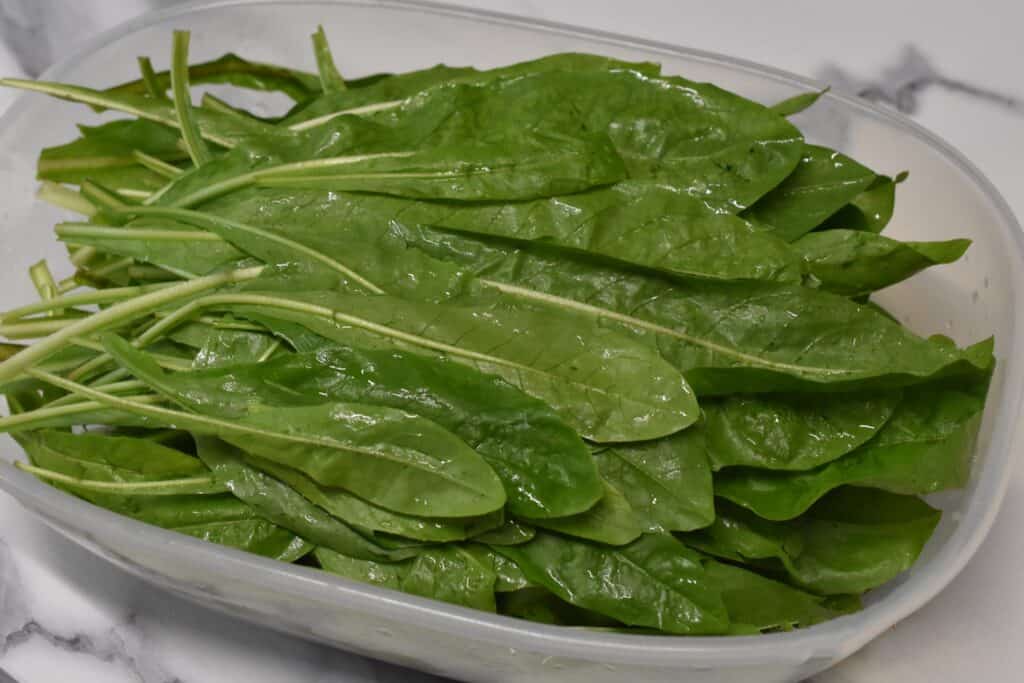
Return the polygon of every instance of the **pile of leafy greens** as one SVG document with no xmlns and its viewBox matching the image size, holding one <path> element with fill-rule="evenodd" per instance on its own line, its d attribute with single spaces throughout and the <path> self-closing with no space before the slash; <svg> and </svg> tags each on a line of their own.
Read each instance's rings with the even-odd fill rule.
<svg viewBox="0 0 1024 683">
<path fill-rule="evenodd" d="M 97 506 L 194 537 L 407 593 L 542 622 L 647 633 L 746 634 L 808 626 L 858 609 L 860 596 L 911 567 L 941 515 L 919 496 L 964 485 L 993 361 L 991 339 L 967 348 L 913 334 L 867 298 L 875 291 L 964 254 L 968 241 L 904 243 L 880 235 L 892 215 L 896 180 L 879 174 L 836 151 L 809 144 L 786 117 L 814 104 L 814 93 L 767 107 L 720 88 L 661 73 L 658 65 L 565 53 L 491 70 L 445 67 L 345 81 L 320 30 L 313 36 L 318 75 L 230 56 L 189 66 L 187 32 L 175 33 L 171 69 L 161 73 L 141 58 L 142 79 L 104 90 L 47 82 L 2 82 L 122 115 L 39 155 L 40 197 L 80 216 L 56 226 L 75 273 L 57 281 L 44 261 L 30 269 L 41 298 L 1 317 L 0 386 L 11 411 L 0 422 L 29 455 L 22 469 Z M 283 93 L 295 101 L 284 116 L 259 116 L 208 94 L 194 104 L 189 85 L 211 83 Z"/>
</svg>

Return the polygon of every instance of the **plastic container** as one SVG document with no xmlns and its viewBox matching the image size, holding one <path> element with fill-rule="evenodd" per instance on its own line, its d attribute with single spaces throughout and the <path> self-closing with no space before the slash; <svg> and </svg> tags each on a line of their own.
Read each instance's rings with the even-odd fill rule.
<svg viewBox="0 0 1024 683">
<path fill-rule="evenodd" d="M 911 179 L 900 187 L 898 209 L 888 234 L 905 239 L 973 238 L 968 256 L 954 265 L 933 269 L 883 293 L 883 302 L 919 333 L 946 333 L 965 344 L 994 333 L 999 360 L 969 488 L 936 498 L 947 514 L 914 570 L 872 595 L 865 611 L 802 631 L 753 637 L 705 638 L 630 636 L 544 626 L 482 613 L 347 581 L 312 569 L 281 564 L 133 522 L 63 494 L 0 462 L 0 486 L 70 539 L 156 585 L 258 623 L 385 660 L 452 677 L 480 681 L 606 681 L 769 682 L 801 680 L 842 660 L 935 596 L 963 568 L 991 526 L 1005 488 L 1010 460 L 1022 444 L 1018 421 L 1024 377 L 1024 343 L 1020 299 L 1024 291 L 1024 240 L 1005 202 L 973 166 L 948 145 L 900 115 L 830 93 L 798 121 L 814 142 L 831 145 L 886 173 L 910 169 Z M 337 60 L 349 76 L 422 67 L 439 62 L 493 66 L 558 51 L 579 50 L 662 62 L 666 72 L 711 81 L 760 101 L 772 102 L 821 85 L 740 60 L 568 27 L 430 5 L 389 2 L 234 2 L 230 0 L 177 8 L 140 19 L 94 40 L 88 48 L 47 72 L 46 78 L 100 86 L 135 77 L 135 56 L 149 53 L 160 66 L 167 64 L 173 27 L 193 30 L 193 59 L 208 59 L 230 49 L 250 58 L 314 67 L 307 34 L 320 22 L 329 30 Z M 24 270 L 43 255 L 63 264 L 63 253 L 49 230 L 61 213 L 34 201 L 34 161 L 40 147 L 72 138 L 75 124 L 92 116 L 86 108 L 30 94 L 20 98 L 0 121 L 1 310 L 35 296 Z M 4 461 L 22 457 L 9 440 L 1 449 Z"/>
</svg>

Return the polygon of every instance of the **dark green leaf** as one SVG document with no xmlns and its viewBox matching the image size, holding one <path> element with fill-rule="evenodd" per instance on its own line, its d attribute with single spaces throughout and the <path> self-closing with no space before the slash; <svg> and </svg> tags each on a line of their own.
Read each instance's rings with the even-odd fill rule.
<svg viewBox="0 0 1024 683">
<path fill-rule="evenodd" d="M 827 290 L 848 296 L 861 296 L 899 282 L 930 266 L 951 263 L 959 259 L 971 244 L 970 240 L 960 239 L 937 242 L 901 242 L 868 231 L 834 229 L 809 233 L 793 243 L 792 247 L 804 260 L 815 285 Z"/>
<path fill-rule="evenodd" d="M 708 455 L 715 470 L 736 465 L 773 470 L 807 470 L 837 459 L 871 439 L 888 421 L 902 398 L 900 390 L 881 393 L 857 394 L 732 396 L 703 404 L 705 416 L 704 430 L 707 436 Z"/>
<path fill-rule="evenodd" d="M 841 229 L 865 231 L 879 234 L 890 221 L 894 211 L 896 181 L 886 176 L 877 176 L 873 183 L 845 206 L 822 223 L 819 229 Z"/>
<path fill-rule="evenodd" d="M 645 444 L 616 446 L 597 450 L 594 455 L 602 476 L 623 494 L 639 519 L 645 532 L 686 531 L 706 526 L 714 520 L 712 482 L 704 438 L 704 429 L 692 427 L 676 435 Z"/>
<path fill-rule="evenodd" d="M 242 451 L 219 439 L 201 435 L 195 435 L 199 457 L 212 471 L 217 479 L 225 484 L 234 495 L 252 508 L 262 517 L 292 531 L 311 542 L 360 559 L 391 561 L 406 559 L 414 551 L 386 550 L 369 541 L 354 530 L 308 501 L 288 486 L 246 464 Z"/>
<path fill-rule="evenodd" d="M 201 372 L 154 375 L 129 357 L 122 357 L 139 377 L 187 408 L 232 419 L 245 415 L 253 403 L 281 406 L 312 405 L 328 401 L 372 403 L 421 415 L 452 431 L 484 457 L 505 484 L 510 512 L 530 517 L 563 516 L 588 510 L 604 492 L 586 446 L 546 405 L 527 396 L 500 379 L 479 373 L 463 365 L 399 351 L 374 351 L 334 345 L 312 353 L 283 356 L 257 365 L 239 365 Z"/>
<path fill-rule="evenodd" d="M 826 88 L 822 90 L 803 93 L 790 97 L 771 106 L 770 109 L 777 114 L 788 117 L 802 112 L 814 105 L 830 88 Z"/>
<path fill-rule="evenodd" d="M 442 259 L 454 261 L 480 274 L 480 281 L 519 301 L 532 302 L 546 309 L 579 313 L 647 340 L 686 377 L 699 395 L 776 391 L 827 391 L 895 387 L 941 375 L 977 375 L 987 373 L 991 365 L 990 343 L 984 342 L 972 353 L 919 338 L 886 316 L 836 295 L 795 285 L 672 281 L 655 276 L 607 266 L 586 258 L 548 252 L 536 247 L 520 248 L 422 228 L 409 228 L 393 222 L 387 228 L 408 245 Z"/>
<path fill-rule="evenodd" d="M 277 91 L 282 92 L 298 102 L 320 94 L 320 83 L 316 75 L 276 65 L 249 61 L 230 52 L 212 61 L 188 65 L 188 76 L 191 84 L 227 84 L 239 87 L 268 92 Z M 141 95 L 147 92 L 145 83 L 140 79 L 112 87 L 105 92 L 112 95 Z M 170 87 L 170 75 L 167 70 L 155 73 L 155 84 L 164 92 Z"/>
<path fill-rule="evenodd" d="M 808 144 L 794 172 L 742 214 L 747 218 L 773 226 L 777 235 L 787 241 L 791 241 L 812 230 L 870 186 L 876 177 L 872 171 L 834 150 Z"/>
<path fill-rule="evenodd" d="M 697 417 L 696 400 L 682 377 L 651 348 L 586 318 L 491 305 L 457 307 L 405 301 L 394 297 L 349 295 L 331 292 L 289 293 L 232 295 L 233 310 L 239 315 L 262 319 L 273 317 L 301 324 L 317 334 L 341 343 L 395 347 L 445 357 L 500 377 L 553 407 L 559 415 L 585 437 L 600 442 L 645 440 L 671 434 L 691 424 Z"/>
<path fill-rule="evenodd" d="M 861 593 L 881 585 L 912 566 L 938 522 L 941 513 L 917 498 L 864 488 L 842 487 L 824 496 L 802 516 L 787 522 L 770 522 L 726 501 L 718 501 L 718 517 L 710 528 L 684 536 L 685 542 L 711 554 L 736 562 L 756 564 L 766 569 L 779 568 L 797 585 L 818 594 L 846 594 Z"/>
<path fill-rule="evenodd" d="M 615 546 L 625 545 L 637 539 L 643 532 L 641 519 L 635 514 L 628 501 L 620 491 L 606 482 L 604 496 L 588 511 L 566 517 L 530 520 L 534 525 L 566 535 Z"/>
<path fill-rule="evenodd" d="M 699 556 L 670 537 L 662 535 L 646 535 L 625 547 L 606 547 L 538 531 L 537 537 L 528 544 L 494 549 L 517 563 L 528 579 L 574 605 L 611 617 L 627 625 L 646 626 L 677 634 L 697 634 L 720 633 L 727 629 L 728 617 L 717 590 L 707 582 Z M 607 590 L 609 585 L 617 586 L 614 594 Z"/>
<path fill-rule="evenodd" d="M 37 167 L 37 177 L 42 180 L 64 183 L 80 184 L 86 180 L 92 180 L 117 190 L 132 190 L 148 194 L 165 185 L 168 180 L 159 174 L 140 166 L 133 152 L 140 151 L 165 161 L 176 162 L 187 159 L 187 155 L 177 146 L 179 135 L 174 129 L 148 120 L 136 119 L 112 121 L 95 127 L 79 126 L 81 137 L 69 143 L 44 149 L 40 154 Z"/>
<path fill-rule="evenodd" d="M 627 182 L 576 194 L 515 203 L 462 203 L 412 202 L 396 198 L 359 194 L 331 193 L 328 200 L 303 207 L 307 210 L 298 216 L 291 210 L 289 220 L 306 222 L 314 212 L 317 223 L 355 221 L 362 225 L 387 225 L 396 220 L 408 225 L 427 225 L 464 232 L 560 246 L 687 277 L 728 280 L 741 279 L 799 281 L 802 268 L 799 258 L 773 234 L 758 229 L 736 216 L 712 211 L 703 203 L 677 188 L 645 182 Z M 223 202 L 211 208 L 218 213 L 252 212 L 251 202 Z M 342 262 L 351 261 L 350 242 L 336 246 L 329 254 Z M 307 226 L 288 233 L 294 240 L 318 239 Z M 289 209 L 277 203 L 290 198 L 273 195 L 271 212 L 279 215 Z M 271 197 L 255 195 L 250 199 L 265 205 Z M 268 221 L 265 210 L 259 220 Z"/>
<path fill-rule="evenodd" d="M 719 590 L 731 620 L 730 631 L 734 634 L 751 634 L 768 631 L 786 631 L 796 628 L 809 626 L 856 611 L 860 608 L 859 600 L 849 596 L 838 596 L 834 598 L 821 598 L 747 570 L 704 558 L 703 565 L 707 582 Z"/>
<path fill-rule="evenodd" d="M 924 494 L 963 486 L 967 480 L 973 448 L 983 406 L 983 398 L 953 389 L 939 389 L 925 385 L 908 391 L 892 418 L 873 440 L 846 456 L 808 472 L 782 472 L 741 468 L 725 470 L 715 475 L 715 494 L 749 509 L 764 519 L 785 520 L 798 516 L 829 491 L 843 485 L 855 485 L 881 489 L 902 494 Z"/>
<path fill-rule="evenodd" d="M 309 501 L 348 525 L 372 533 L 383 533 L 426 542 L 446 542 L 463 540 L 502 525 L 502 511 L 476 518 L 440 519 L 404 515 L 381 508 L 342 489 L 324 487 L 297 471 L 249 454 L 245 459 L 246 463 L 274 477 L 293 489 Z"/>
</svg>

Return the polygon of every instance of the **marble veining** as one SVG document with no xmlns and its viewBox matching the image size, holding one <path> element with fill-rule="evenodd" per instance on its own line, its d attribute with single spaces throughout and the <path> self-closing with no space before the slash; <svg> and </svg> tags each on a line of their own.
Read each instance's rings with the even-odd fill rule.
<svg viewBox="0 0 1024 683">
<path fill-rule="evenodd" d="M 885 68 L 875 78 L 859 79 L 838 64 L 831 64 L 818 71 L 816 77 L 839 91 L 853 93 L 871 101 L 886 104 L 905 114 L 914 115 L 920 112 L 920 94 L 927 89 L 936 87 L 975 98 L 1009 110 L 1024 117 L 1024 99 L 1003 91 L 992 89 L 946 75 L 938 71 L 929 58 L 915 45 L 907 45 L 903 51 L 899 61 Z"/>
<path fill-rule="evenodd" d="M 183 683 L 179 678 L 169 675 L 158 667 L 139 658 L 143 646 L 142 632 L 137 628 L 135 612 L 126 613 L 123 623 L 106 628 L 97 633 L 75 632 L 66 634 L 61 632 L 58 625 L 44 624 L 32 614 L 13 553 L 7 543 L 0 539 L 0 660 L 11 651 L 37 638 L 62 651 L 86 656 L 125 668 L 141 683 Z"/>
</svg>

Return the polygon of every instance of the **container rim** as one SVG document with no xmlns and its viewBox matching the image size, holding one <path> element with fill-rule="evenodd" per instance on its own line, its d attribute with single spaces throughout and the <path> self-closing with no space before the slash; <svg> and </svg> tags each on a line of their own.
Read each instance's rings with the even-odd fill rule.
<svg viewBox="0 0 1024 683">
<path fill-rule="evenodd" d="M 1024 390 L 1024 341 L 1019 339 L 1020 322 L 1014 319 L 1011 337 L 1016 343 L 1000 362 L 1005 365 L 1007 402 L 998 407 L 985 466 L 974 474 L 978 479 L 975 492 L 963 514 L 975 522 L 971 525 L 960 524 L 930 561 L 931 571 L 913 576 L 883 599 L 859 612 L 804 629 L 753 636 L 654 636 L 599 633 L 539 624 L 464 608 L 351 581 L 311 568 L 287 564 L 199 540 L 122 517 L 55 490 L 0 459 L 0 487 L 47 519 L 42 510 L 64 507 L 83 529 L 94 522 L 154 549 L 172 547 L 194 554 L 198 564 L 258 571 L 264 585 L 316 594 L 320 601 L 333 597 L 347 607 L 378 612 L 397 611 L 407 623 L 436 629 L 442 619 L 474 640 L 491 640 L 512 648 L 543 650 L 558 646 L 565 656 L 585 656 L 600 648 L 603 657 L 627 661 L 642 658 L 648 662 L 670 662 L 685 658 L 688 662 L 716 664 L 725 656 L 736 662 L 796 661 L 847 656 L 923 606 L 959 574 L 989 532 L 1007 490 Z M 39 79 L 58 80 L 63 72 L 88 55 L 130 33 L 179 17 L 213 9 L 294 4 L 363 7 L 428 13 L 588 39 L 616 46 L 631 47 L 725 66 L 804 90 L 824 90 L 824 83 L 745 59 L 546 20 L 535 20 L 504 13 L 459 7 L 427 0 L 194 0 L 141 15 L 98 34 L 40 75 Z M 1024 262 L 1024 234 L 1010 207 L 996 188 L 972 162 L 940 137 L 900 113 L 830 90 L 821 98 L 906 130 L 948 159 L 979 188 L 1000 218 L 999 230 L 1014 244 L 1016 260 Z M 20 93 L 0 118 L 0 126 L 9 125 L 25 108 L 29 93 Z M 145 573 L 117 563 L 143 578 Z M 1023 293 L 1011 292 L 1015 304 Z"/>
</svg>

